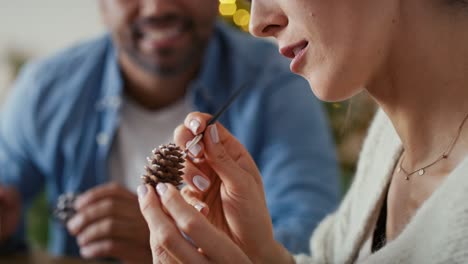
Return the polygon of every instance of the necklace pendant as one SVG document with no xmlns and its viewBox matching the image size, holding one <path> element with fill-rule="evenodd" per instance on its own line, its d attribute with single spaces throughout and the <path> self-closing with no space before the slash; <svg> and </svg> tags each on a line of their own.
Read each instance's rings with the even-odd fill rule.
<svg viewBox="0 0 468 264">
<path fill-rule="evenodd" d="M 405 179 L 407 181 L 409 181 L 409 176 L 406 176 Z"/>
<path fill-rule="evenodd" d="M 424 169 L 420 169 L 418 172 L 418 173 L 420 176 L 424 175 L 425 171 Z"/>
</svg>

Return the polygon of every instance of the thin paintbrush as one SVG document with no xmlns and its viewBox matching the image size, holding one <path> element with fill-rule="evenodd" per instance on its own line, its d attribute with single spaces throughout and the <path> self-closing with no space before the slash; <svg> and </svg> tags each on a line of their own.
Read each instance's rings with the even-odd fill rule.
<svg viewBox="0 0 468 264">
<path fill-rule="evenodd" d="M 214 114 L 214 115 L 208 122 L 206 126 L 207 127 L 215 123 L 219 118 L 228 108 L 232 103 L 241 93 L 247 86 L 248 88 L 248 83 L 245 83 L 239 87 L 229 98 L 226 103 L 222 106 L 220 110 Z M 197 144 L 202 139 L 204 134 L 206 130 L 206 127 L 204 131 L 203 131 L 199 134 L 189 143 L 184 151 L 184 155 L 186 155 L 189 149 Z"/>
</svg>

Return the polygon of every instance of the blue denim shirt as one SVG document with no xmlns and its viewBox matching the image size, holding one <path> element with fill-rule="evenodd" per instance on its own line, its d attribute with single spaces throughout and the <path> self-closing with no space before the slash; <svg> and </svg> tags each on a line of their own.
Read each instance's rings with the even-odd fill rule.
<svg viewBox="0 0 468 264">
<path fill-rule="evenodd" d="M 218 109 L 235 89 L 248 80 L 251 86 L 233 104 L 220 120 L 247 148 L 255 160 L 262 174 L 276 238 L 293 252 L 307 252 L 309 239 L 314 228 L 325 215 L 334 209 L 338 201 L 338 173 L 334 147 L 321 104 L 313 95 L 306 81 L 290 72 L 287 60 L 280 57 L 274 44 L 253 38 L 219 23 L 207 50 L 201 70 L 188 89 L 189 100 L 198 111 L 212 113 Z M 119 113 L 123 84 L 115 49 L 108 34 L 99 38 L 63 51 L 52 57 L 31 63 L 22 70 L 0 115 L 0 184 L 16 187 L 20 191 L 24 205 L 29 205 L 32 199 L 45 187 L 47 193 L 48 206 L 52 209 L 59 195 L 66 192 L 80 193 L 109 180 L 108 161 L 110 149 L 119 124 Z M 57 255 L 78 255 L 79 251 L 75 238 L 69 235 L 63 225 L 50 218 L 50 252 Z M 16 241 L 23 239 L 23 226 L 16 235 Z"/>
</svg>

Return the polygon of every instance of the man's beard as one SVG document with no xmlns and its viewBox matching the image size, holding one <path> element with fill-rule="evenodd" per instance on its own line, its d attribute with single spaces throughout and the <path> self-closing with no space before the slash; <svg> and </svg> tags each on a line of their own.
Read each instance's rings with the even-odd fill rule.
<svg viewBox="0 0 468 264">
<path fill-rule="evenodd" d="M 175 15 L 167 15 L 163 17 L 150 17 L 139 20 L 132 24 L 130 28 L 130 41 L 128 45 L 123 45 L 123 51 L 135 64 L 146 72 L 154 76 L 161 77 L 172 77 L 177 75 L 186 71 L 199 60 L 203 49 L 206 43 L 196 32 L 195 24 L 192 19 Z M 138 40 L 142 38 L 144 34 L 142 28 L 145 26 L 158 26 L 158 24 L 170 23 L 173 22 L 177 22 L 181 23 L 181 34 L 189 34 L 191 39 L 191 44 L 184 49 L 172 48 L 162 48 L 157 51 L 158 52 L 157 57 L 163 58 L 166 57 L 173 57 L 177 59 L 172 63 L 164 63 L 154 59 L 150 56 L 146 56 L 139 51 L 138 46 Z"/>
</svg>

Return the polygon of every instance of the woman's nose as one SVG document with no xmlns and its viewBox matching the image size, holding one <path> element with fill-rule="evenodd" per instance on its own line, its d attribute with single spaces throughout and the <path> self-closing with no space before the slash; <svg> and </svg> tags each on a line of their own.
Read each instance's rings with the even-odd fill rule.
<svg viewBox="0 0 468 264">
<path fill-rule="evenodd" d="M 251 10 L 251 19 L 249 27 L 251 33 L 258 37 L 276 37 L 279 31 L 281 31 L 288 23 L 288 18 L 277 4 L 276 5 L 276 0 L 253 0 Z"/>
</svg>

